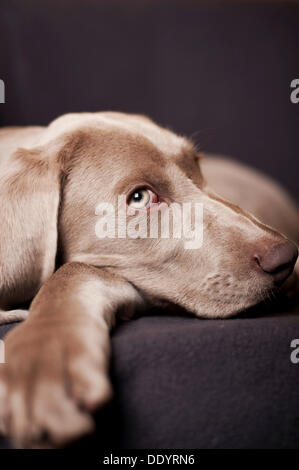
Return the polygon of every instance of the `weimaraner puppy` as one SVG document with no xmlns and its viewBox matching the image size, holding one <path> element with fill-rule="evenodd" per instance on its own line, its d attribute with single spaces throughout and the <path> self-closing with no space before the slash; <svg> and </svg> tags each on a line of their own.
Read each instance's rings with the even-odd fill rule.
<svg viewBox="0 0 299 470">
<path fill-rule="evenodd" d="M 148 305 L 176 305 L 200 317 L 218 318 L 234 315 L 261 301 L 282 287 L 294 290 L 298 284 L 294 268 L 298 254 L 299 230 L 299 216 L 294 203 L 277 184 L 256 172 L 231 161 L 215 157 L 201 157 L 189 140 L 157 125 L 146 117 L 112 112 L 63 115 L 46 127 L 5 128 L 0 131 L 0 190 L 1 196 L 0 267 L 0 322 L 27 319 L 5 337 L 6 364 L 0 365 L 0 425 L 3 433 L 13 438 L 16 446 L 27 447 L 59 446 L 93 429 L 92 411 L 109 400 L 112 392 L 108 374 L 110 348 L 109 331 L 118 317 L 128 319 Z M 202 207 L 202 242 L 199 248 L 186 249 L 187 234 L 180 237 L 120 236 L 99 236 L 96 229 L 99 218 L 98 206 L 101 202 L 114 207 L 123 196 L 126 223 L 134 222 L 135 226 L 154 215 L 168 210 L 169 220 L 174 221 L 173 203 L 180 205 L 195 203 Z M 29 312 L 17 308 L 30 303 Z"/>
</svg>

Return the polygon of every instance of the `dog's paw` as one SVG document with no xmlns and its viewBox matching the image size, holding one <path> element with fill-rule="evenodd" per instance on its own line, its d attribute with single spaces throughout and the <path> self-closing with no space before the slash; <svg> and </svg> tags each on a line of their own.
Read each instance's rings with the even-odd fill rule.
<svg viewBox="0 0 299 470">
<path fill-rule="evenodd" d="M 109 401 L 112 393 L 106 368 L 107 358 L 107 345 L 101 345 L 102 336 L 97 325 L 84 325 L 78 330 L 78 325 L 53 325 L 49 320 L 45 323 L 39 321 L 31 325 L 24 323 L 8 334 L 5 340 L 5 355 L 6 363 L 0 365 L 0 431 L 10 437 L 16 447 L 41 448 L 62 446 L 84 434 L 91 432 L 95 426 L 90 412 Z"/>
</svg>

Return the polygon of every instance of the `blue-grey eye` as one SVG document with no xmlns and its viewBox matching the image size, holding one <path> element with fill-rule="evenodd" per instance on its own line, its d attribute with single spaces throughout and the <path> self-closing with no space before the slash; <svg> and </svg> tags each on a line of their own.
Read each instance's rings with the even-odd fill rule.
<svg viewBox="0 0 299 470">
<path fill-rule="evenodd" d="M 156 194 L 155 194 L 150 190 L 146 188 L 142 188 L 134 191 L 130 196 L 128 200 L 128 206 L 136 209 L 140 209 L 147 208 L 151 206 L 151 204 L 156 203 L 158 202 L 158 198 Z"/>
</svg>

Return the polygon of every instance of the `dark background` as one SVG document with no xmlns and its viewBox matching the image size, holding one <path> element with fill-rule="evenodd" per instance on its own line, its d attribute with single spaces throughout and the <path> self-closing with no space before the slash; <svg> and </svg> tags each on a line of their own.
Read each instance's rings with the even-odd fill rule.
<svg viewBox="0 0 299 470">
<path fill-rule="evenodd" d="M 72 111 L 117 110 L 144 113 L 179 132 L 194 136 L 203 150 L 227 154 L 262 169 L 282 182 L 299 199 L 298 171 L 299 123 L 299 106 L 290 102 L 290 81 L 299 77 L 299 5 L 293 2 L 261 3 L 174 1 L 116 0 L 1 0 L 0 13 L 0 76 L 6 83 L 6 104 L 0 105 L 0 125 L 46 124 L 58 115 Z"/>
</svg>

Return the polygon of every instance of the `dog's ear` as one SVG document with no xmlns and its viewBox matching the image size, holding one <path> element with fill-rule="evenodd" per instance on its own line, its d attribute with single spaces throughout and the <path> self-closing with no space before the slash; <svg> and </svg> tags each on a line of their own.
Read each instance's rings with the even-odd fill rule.
<svg viewBox="0 0 299 470">
<path fill-rule="evenodd" d="M 1 200 L 0 213 L 1 226 L 0 238 L 0 308 L 10 308 L 31 299 L 36 293 L 41 285 L 54 272 L 57 243 L 57 223 L 60 195 L 60 184 L 66 148 L 63 138 L 61 143 L 56 141 L 32 150 L 19 148 L 10 158 L 10 164 L 0 175 L 0 196 Z"/>
<path fill-rule="evenodd" d="M 201 152 L 199 154 L 197 151 L 196 156 L 196 158 L 199 164 L 200 164 L 205 155 L 205 154 Z"/>
</svg>

